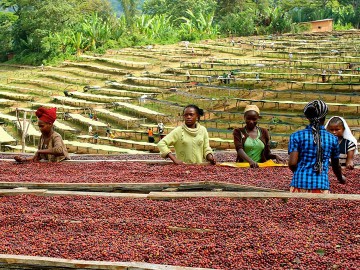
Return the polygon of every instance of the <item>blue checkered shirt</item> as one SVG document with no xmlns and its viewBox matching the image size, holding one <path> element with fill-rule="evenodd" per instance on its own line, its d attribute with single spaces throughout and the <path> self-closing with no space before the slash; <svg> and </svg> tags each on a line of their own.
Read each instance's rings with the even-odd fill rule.
<svg viewBox="0 0 360 270">
<path fill-rule="evenodd" d="M 326 131 L 322 125 L 320 129 L 321 143 L 323 150 L 323 169 L 321 173 L 317 174 L 314 169 L 314 165 L 316 161 L 316 146 L 313 139 L 312 129 L 309 125 L 304 129 L 291 134 L 288 149 L 288 153 L 295 152 L 299 152 L 299 158 L 296 171 L 295 171 L 292 179 L 291 186 L 304 189 L 316 189 L 329 190 L 329 181 L 328 177 L 329 163 L 331 157 L 335 158 L 339 158 L 339 149 L 337 137 Z"/>
</svg>

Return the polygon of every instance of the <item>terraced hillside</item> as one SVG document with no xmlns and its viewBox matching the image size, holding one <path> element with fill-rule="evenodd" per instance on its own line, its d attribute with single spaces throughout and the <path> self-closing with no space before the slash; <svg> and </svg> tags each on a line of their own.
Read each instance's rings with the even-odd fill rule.
<svg viewBox="0 0 360 270">
<path fill-rule="evenodd" d="M 226 39 L 191 44 L 187 50 L 183 44 L 141 48 L 113 49 L 102 55 L 83 55 L 75 62 L 65 62 L 56 67 L 37 67 L 0 65 L 0 120 L 3 124 L 0 128 L 0 142 L 3 149 L 16 148 L 22 126 L 16 117 L 16 109 L 21 110 L 20 118 L 25 110 L 29 117 L 39 105 L 58 107 L 58 118 L 55 127 L 63 136 L 70 152 L 122 153 L 157 152 L 156 144 L 147 142 L 147 129 L 152 128 L 156 133 L 156 124 L 162 120 L 165 124 L 165 134 L 181 122 L 182 109 L 186 104 L 194 103 L 205 109 L 206 113 L 203 123 L 208 129 L 213 147 L 217 149 L 232 148 L 232 129 L 243 124 L 242 112 L 247 103 L 257 104 L 261 109 L 262 118 L 259 125 L 269 129 L 273 140 L 279 143 L 279 147 L 286 147 L 289 134 L 303 127 L 306 122 L 302 115 L 302 109 L 309 100 L 322 99 L 328 103 L 331 115 L 345 116 L 358 138 L 360 96 L 357 94 L 360 89 L 360 32 L 340 32 L 330 34 L 296 35 L 236 38 L 234 44 Z M 40 133 L 33 121 L 28 131 L 28 150 L 33 151 Z M 110 125 L 113 136 L 107 136 L 106 131 Z M 93 133 L 98 133 L 99 138 L 94 140 Z M 90 124 L 93 129 L 92 134 L 88 132 Z"/>
</svg>

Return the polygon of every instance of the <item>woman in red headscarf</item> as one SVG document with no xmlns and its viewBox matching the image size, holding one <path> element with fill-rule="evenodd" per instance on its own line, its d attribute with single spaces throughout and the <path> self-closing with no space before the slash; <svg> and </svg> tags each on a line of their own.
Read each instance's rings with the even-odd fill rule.
<svg viewBox="0 0 360 270">
<path fill-rule="evenodd" d="M 47 160 L 53 162 L 59 162 L 65 160 L 70 159 L 65 145 L 60 134 L 54 131 L 53 124 L 56 119 L 56 108 L 47 109 L 41 106 L 36 112 L 36 116 L 38 117 L 38 126 L 40 130 L 41 134 L 38 150 L 33 158 L 29 159 L 25 159 L 18 156 L 15 157 L 15 160 L 19 162 L 30 161 L 34 161 Z"/>
</svg>

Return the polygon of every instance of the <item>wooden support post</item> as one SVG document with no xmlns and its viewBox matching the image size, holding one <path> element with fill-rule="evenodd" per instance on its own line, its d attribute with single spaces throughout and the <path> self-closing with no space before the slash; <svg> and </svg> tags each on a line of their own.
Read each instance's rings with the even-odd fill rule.
<svg viewBox="0 0 360 270">
<path fill-rule="evenodd" d="M 21 124 L 20 116 L 19 115 L 21 110 L 17 109 L 16 110 L 16 115 L 18 123 L 21 129 L 21 139 L 22 153 L 25 153 L 26 143 L 26 135 L 27 137 L 29 127 L 31 123 L 32 117 L 32 112 L 30 115 L 29 121 L 26 120 L 26 116 L 27 112 L 25 111 L 23 111 L 23 120 Z"/>
</svg>

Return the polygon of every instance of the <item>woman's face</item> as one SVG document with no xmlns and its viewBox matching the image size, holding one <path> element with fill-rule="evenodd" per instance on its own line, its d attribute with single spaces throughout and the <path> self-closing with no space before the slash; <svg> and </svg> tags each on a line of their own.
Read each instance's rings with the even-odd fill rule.
<svg viewBox="0 0 360 270">
<path fill-rule="evenodd" d="M 252 130 L 256 127 L 258 119 L 259 119 L 259 115 L 256 111 L 250 110 L 252 111 L 247 111 L 244 116 L 245 123 L 248 130 Z"/>
<path fill-rule="evenodd" d="M 51 132 L 53 125 L 54 124 L 47 123 L 43 121 L 39 120 L 38 122 L 38 126 L 41 133 L 43 134 L 47 134 Z"/>
<path fill-rule="evenodd" d="M 196 122 L 199 117 L 199 116 L 195 109 L 190 107 L 189 107 L 185 109 L 183 115 L 184 121 L 187 127 L 192 128 L 194 128 L 196 124 Z"/>
<path fill-rule="evenodd" d="M 334 135 L 338 137 L 343 137 L 344 129 L 343 125 L 339 123 L 335 123 L 333 124 L 329 124 L 327 128 L 328 131 Z"/>
</svg>

